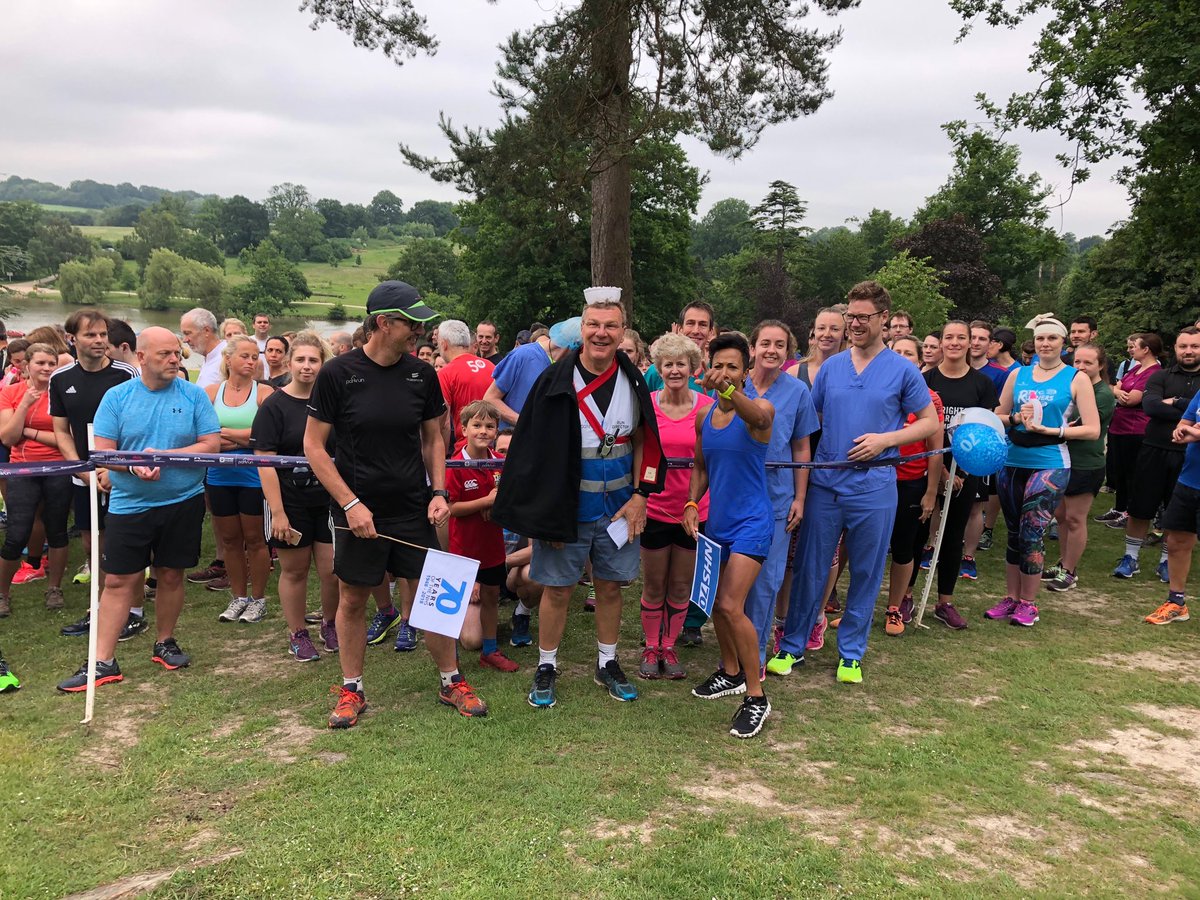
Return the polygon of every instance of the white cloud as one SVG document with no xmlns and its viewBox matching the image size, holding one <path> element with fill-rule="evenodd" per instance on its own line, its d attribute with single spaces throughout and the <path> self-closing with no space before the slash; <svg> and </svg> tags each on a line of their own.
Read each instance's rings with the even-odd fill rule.
<svg viewBox="0 0 1200 900">
<path fill-rule="evenodd" d="M 331 25 L 312 32 L 294 0 L 174 0 L 170 4 L 146 0 L 10 0 L 5 5 L 5 90 L 0 98 L 0 170 L 61 183 L 83 178 L 261 197 L 273 183 L 303 182 L 314 195 L 364 203 L 385 186 L 409 202 L 426 197 L 457 199 L 454 190 L 406 167 L 396 148 L 401 141 L 431 156 L 446 152 L 436 125 L 439 110 L 461 125 L 490 125 L 498 120 L 498 104 L 490 94 L 498 45 L 509 33 L 546 17 L 550 8 L 527 0 L 419 2 L 441 44 L 436 56 L 412 59 L 399 68 L 378 54 L 360 50 Z M 701 207 L 733 195 L 756 202 L 776 177 L 791 181 L 810 203 L 810 224 L 835 224 L 877 206 L 907 216 L 947 177 L 950 149 L 938 126 L 951 118 L 979 119 L 974 93 L 1003 97 L 1030 84 L 1026 61 L 1035 31 L 981 31 L 955 45 L 959 22 L 943 0 L 871 3 L 831 21 L 844 27 L 844 41 L 832 57 L 831 84 L 837 96 L 811 118 L 768 129 L 757 147 L 737 163 L 715 157 L 695 141 L 684 142 L 693 161 L 711 177 Z M 1101 232 L 1128 212 L 1124 190 L 1109 181 L 1111 166 L 1080 187 L 1054 223 L 1079 234 Z M 1026 166 L 1065 188 L 1067 178 L 1052 157 L 1064 148 L 1054 135 L 1019 135 Z"/>
</svg>

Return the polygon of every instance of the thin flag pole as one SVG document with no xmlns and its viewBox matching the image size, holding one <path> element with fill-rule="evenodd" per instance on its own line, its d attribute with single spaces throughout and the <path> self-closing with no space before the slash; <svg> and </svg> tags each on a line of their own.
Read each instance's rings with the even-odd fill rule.
<svg viewBox="0 0 1200 900">
<path fill-rule="evenodd" d="M 933 545 L 930 565 L 921 600 L 916 612 L 915 623 L 917 627 L 929 629 L 922 622 L 923 617 L 931 591 L 932 586 L 937 574 L 938 561 L 943 540 L 954 483 L 957 472 L 957 461 L 952 458 L 945 492 L 943 510 L 935 540 Z"/>
<path fill-rule="evenodd" d="M 99 586 L 101 579 L 100 561 L 99 494 L 97 480 L 98 471 L 94 470 L 88 474 L 91 542 L 90 567 L 91 576 L 89 580 L 90 595 L 88 645 L 87 678 L 85 706 L 85 714 L 81 724 L 88 725 L 93 719 L 95 696 L 95 677 L 97 658 L 97 638 L 99 595 Z M 95 450 L 93 425 L 89 423 L 87 438 L 89 455 Z"/>
</svg>

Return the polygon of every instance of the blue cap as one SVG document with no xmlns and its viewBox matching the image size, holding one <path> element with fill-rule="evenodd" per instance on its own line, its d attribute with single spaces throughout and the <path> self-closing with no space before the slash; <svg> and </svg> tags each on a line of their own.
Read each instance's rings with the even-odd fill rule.
<svg viewBox="0 0 1200 900">
<path fill-rule="evenodd" d="M 575 349 L 582 346 L 581 325 L 582 320 L 581 316 L 576 316 L 554 324 L 549 330 L 549 337 L 552 344 L 559 347 L 569 349 Z"/>
</svg>

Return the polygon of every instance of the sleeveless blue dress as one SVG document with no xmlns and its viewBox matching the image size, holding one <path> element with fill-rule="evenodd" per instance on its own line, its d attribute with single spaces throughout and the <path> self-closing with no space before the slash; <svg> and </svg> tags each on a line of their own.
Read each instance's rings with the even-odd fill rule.
<svg viewBox="0 0 1200 900">
<path fill-rule="evenodd" d="M 750 434 L 745 422 L 735 414 L 726 426 L 718 429 L 712 426 L 712 414 L 719 406 L 714 403 L 703 421 L 702 432 L 702 448 L 709 481 L 708 491 L 710 504 L 706 535 L 723 547 L 722 558 L 726 560 L 731 552 L 764 559 L 769 553 L 774 531 L 773 516 L 765 465 L 769 444 L 755 440 Z"/>
</svg>

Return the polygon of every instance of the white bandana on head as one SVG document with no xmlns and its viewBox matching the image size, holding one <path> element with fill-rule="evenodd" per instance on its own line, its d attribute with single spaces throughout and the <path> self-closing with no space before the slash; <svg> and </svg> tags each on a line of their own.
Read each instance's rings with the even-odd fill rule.
<svg viewBox="0 0 1200 900">
<path fill-rule="evenodd" d="M 1048 334 L 1060 336 L 1065 340 L 1068 336 L 1068 328 L 1051 313 L 1044 313 L 1036 316 L 1027 323 L 1025 328 L 1033 331 L 1035 337 Z"/>
</svg>

